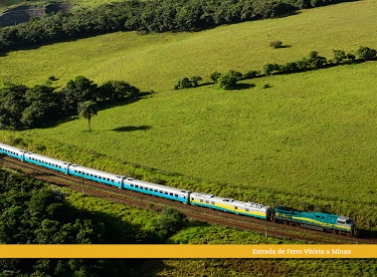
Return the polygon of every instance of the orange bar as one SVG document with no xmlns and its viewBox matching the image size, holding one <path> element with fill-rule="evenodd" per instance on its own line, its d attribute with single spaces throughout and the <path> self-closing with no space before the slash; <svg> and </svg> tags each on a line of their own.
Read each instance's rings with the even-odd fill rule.
<svg viewBox="0 0 377 277">
<path fill-rule="evenodd" d="M 0 245 L 0 258 L 377 258 L 377 245 L 270 245 L 259 245 L 254 245 Z"/>
</svg>

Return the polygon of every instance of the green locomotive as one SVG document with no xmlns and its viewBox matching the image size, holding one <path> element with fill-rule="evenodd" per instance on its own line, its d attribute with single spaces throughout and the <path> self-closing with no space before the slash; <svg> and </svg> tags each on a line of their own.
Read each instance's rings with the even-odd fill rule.
<svg viewBox="0 0 377 277">
<path fill-rule="evenodd" d="M 297 225 L 304 228 L 312 229 L 321 231 L 325 231 L 342 234 L 347 234 L 353 236 L 355 235 L 355 223 L 351 221 L 349 217 L 341 216 L 319 212 L 314 212 L 314 213 L 296 210 L 291 208 L 283 207 L 277 207 L 274 209 L 275 213 L 272 219 L 276 222 L 279 222 L 293 225 Z"/>
</svg>

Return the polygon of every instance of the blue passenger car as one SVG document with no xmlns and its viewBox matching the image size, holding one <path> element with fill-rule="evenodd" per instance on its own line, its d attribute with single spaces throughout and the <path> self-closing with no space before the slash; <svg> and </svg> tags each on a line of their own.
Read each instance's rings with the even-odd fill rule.
<svg viewBox="0 0 377 277">
<path fill-rule="evenodd" d="M 0 154 L 4 154 L 11 157 L 18 159 L 22 161 L 24 161 L 24 155 L 26 151 L 18 148 L 1 143 L 0 144 Z"/>
<path fill-rule="evenodd" d="M 68 168 L 70 164 L 70 163 L 51 158 L 41 155 L 30 152 L 26 152 L 24 156 L 24 161 L 40 166 L 60 172 L 67 174 L 68 174 Z"/>
<path fill-rule="evenodd" d="M 77 165 L 78 164 L 71 164 L 70 166 L 69 164 L 68 174 L 71 175 L 102 183 L 120 188 L 122 188 L 123 180 L 126 176 L 122 176 L 114 174 L 113 174 L 103 171 L 93 169 Z"/>
<path fill-rule="evenodd" d="M 135 179 L 131 178 L 126 178 L 123 182 L 123 188 L 139 192 L 146 194 L 152 195 L 168 199 L 181 202 L 188 205 L 191 191 L 189 190 L 184 190 L 171 187 L 153 183 Z"/>
</svg>

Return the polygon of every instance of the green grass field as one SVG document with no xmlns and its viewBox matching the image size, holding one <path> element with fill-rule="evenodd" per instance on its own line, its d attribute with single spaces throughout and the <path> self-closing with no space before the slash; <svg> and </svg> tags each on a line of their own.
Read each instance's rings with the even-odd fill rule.
<svg viewBox="0 0 377 277">
<path fill-rule="evenodd" d="M 266 77 L 242 82 L 256 87 L 223 92 L 212 85 L 186 90 L 174 91 L 173 87 L 180 78 L 198 75 L 209 81 L 208 76 L 215 71 L 239 70 L 244 73 L 249 70 L 262 70 L 264 63 L 283 63 L 297 60 L 314 50 L 331 59 L 332 49 L 355 50 L 361 45 L 377 49 L 377 43 L 374 38 L 377 28 L 375 21 L 376 0 L 367 0 L 308 10 L 294 16 L 225 26 L 197 33 L 176 33 L 140 35 L 133 33 L 117 33 L 41 47 L 37 49 L 11 52 L 0 58 L 0 79 L 32 85 L 44 83 L 51 74 L 60 79 L 58 85 L 63 86 L 70 79 L 82 74 L 100 84 L 111 79 L 124 80 L 146 91 L 157 91 L 152 96 L 131 104 L 101 111 L 92 121 L 93 133 L 86 132 L 87 122 L 81 119 L 62 123 L 55 127 L 14 133 L 0 132 L 5 142 L 8 136 L 19 136 L 34 150 L 47 148 L 46 153 L 59 158 L 119 173 L 142 176 L 149 174 L 135 166 L 157 168 L 156 178 L 167 179 L 168 184 L 245 200 L 254 200 L 271 205 L 288 205 L 301 208 L 304 202 L 318 206 L 328 206 L 330 212 L 353 216 L 363 228 L 375 228 L 375 182 L 377 175 L 375 167 L 377 156 L 374 149 L 377 141 L 376 92 L 375 86 L 377 62 L 371 62 L 297 74 Z M 292 47 L 280 49 L 269 48 L 270 41 L 279 40 Z M 182 177 L 172 178 L 163 176 L 178 172 Z M 271 84 L 270 89 L 263 89 L 263 84 Z"/>
</svg>

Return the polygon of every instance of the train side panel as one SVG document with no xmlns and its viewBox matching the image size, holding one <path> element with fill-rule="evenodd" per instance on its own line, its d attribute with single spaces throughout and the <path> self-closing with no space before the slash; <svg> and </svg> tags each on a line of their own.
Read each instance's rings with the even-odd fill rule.
<svg viewBox="0 0 377 277">
<path fill-rule="evenodd" d="M 108 185 L 113 186 L 120 188 L 122 188 L 124 176 L 121 176 L 109 173 L 102 171 L 89 168 L 77 165 L 78 164 L 74 164 L 69 166 L 68 170 L 68 174 L 74 176 L 75 176 L 89 180 L 94 181 Z"/>
<path fill-rule="evenodd" d="M 187 190 L 183 190 L 171 187 L 153 183 L 135 179 L 131 178 L 126 178 L 123 182 L 123 188 L 126 189 L 146 194 L 181 202 L 185 204 L 189 204 L 189 200 L 191 191 Z"/>
<path fill-rule="evenodd" d="M 326 231 L 346 232 L 344 233 L 354 234 L 355 224 L 347 217 L 341 217 L 337 215 L 318 212 L 313 213 L 309 212 L 300 211 L 289 208 L 283 207 L 275 207 L 275 222 L 281 222 L 294 223 L 304 228 L 314 229 L 316 230 L 323 231 L 328 230 Z"/>
<path fill-rule="evenodd" d="M 24 155 L 26 151 L 15 147 L 0 143 L 0 153 L 22 161 L 24 161 Z"/>
<path fill-rule="evenodd" d="M 249 216 L 262 219 L 269 220 L 270 216 L 270 207 L 261 205 L 261 204 L 239 201 L 227 198 L 216 197 L 212 194 L 196 193 L 196 192 L 191 194 L 190 199 L 190 204 L 193 205 L 209 208 L 227 212 Z"/>
<path fill-rule="evenodd" d="M 26 152 L 25 155 L 25 162 L 27 162 L 43 167 L 50 169 L 67 174 L 68 174 L 68 168 L 70 164 L 70 163 L 66 162 L 40 155 L 30 152 Z"/>
</svg>

